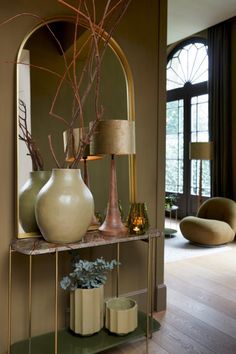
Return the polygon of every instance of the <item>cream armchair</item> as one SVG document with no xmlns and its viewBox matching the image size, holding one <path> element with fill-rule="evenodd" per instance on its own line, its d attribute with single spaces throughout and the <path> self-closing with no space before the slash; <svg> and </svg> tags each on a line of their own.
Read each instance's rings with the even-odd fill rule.
<svg viewBox="0 0 236 354">
<path fill-rule="evenodd" d="M 182 219 L 180 223 L 180 229 L 183 236 L 191 242 L 203 245 L 214 246 L 221 245 L 233 241 L 235 236 L 236 230 L 236 202 L 230 199 L 219 197 L 215 197 L 207 200 L 201 205 L 198 211 L 197 216 L 188 216 Z"/>
</svg>

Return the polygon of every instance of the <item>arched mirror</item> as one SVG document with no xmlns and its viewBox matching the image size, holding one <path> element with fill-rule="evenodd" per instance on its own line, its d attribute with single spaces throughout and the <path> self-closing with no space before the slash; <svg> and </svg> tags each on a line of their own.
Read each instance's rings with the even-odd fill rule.
<svg viewBox="0 0 236 354">
<path fill-rule="evenodd" d="M 19 127 L 19 117 L 21 117 L 21 124 L 27 124 L 27 128 L 38 147 L 45 163 L 43 169 L 49 171 L 56 166 L 49 148 L 48 134 L 52 136 L 53 147 L 57 157 L 62 158 L 64 153 L 63 142 L 63 132 L 66 128 L 64 123 L 49 113 L 58 84 L 59 80 L 57 73 L 63 73 L 65 69 L 64 58 L 60 50 L 57 40 L 59 41 L 66 56 L 74 55 L 72 48 L 74 41 L 74 23 L 72 18 L 50 19 L 39 25 L 25 38 L 18 52 L 17 65 L 17 147 L 18 165 L 17 174 L 17 237 L 20 238 L 37 236 L 35 230 L 27 229 L 20 220 L 21 209 L 19 198 L 23 187 L 28 180 L 32 167 L 32 163 L 27 151 L 25 142 L 19 139 L 23 129 Z M 103 59 L 101 71 L 101 78 L 100 99 L 104 109 L 103 119 L 123 119 L 134 120 L 134 100 L 132 76 L 126 59 L 122 51 L 115 41 L 111 39 Z M 94 197 L 96 211 L 100 217 L 104 215 L 108 199 L 109 179 L 109 156 L 102 159 L 89 162 L 88 166 L 90 179 L 90 188 Z M 135 156 L 122 156 L 117 159 L 117 177 L 119 198 L 123 211 L 124 216 L 127 215 L 129 202 L 135 200 Z M 73 98 L 65 80 L 61 89 L 55 105 L 54 112 L 70 119 L 72 114 Z M 91 108 L 91 97 L 88 96 L 84 109 L 84 126 L 88 125 L 93 118 Z M 83 44 L 87 35 L 87 29 L 80 26 L 77 35 L 77 47 Z M 81 55 L 78 66 L 83 66 L 83 55 Z M 56 36 L 56 41 L 51 32 Z M 83 166 L 81 162 L 81 171 Z"/>
</svg>

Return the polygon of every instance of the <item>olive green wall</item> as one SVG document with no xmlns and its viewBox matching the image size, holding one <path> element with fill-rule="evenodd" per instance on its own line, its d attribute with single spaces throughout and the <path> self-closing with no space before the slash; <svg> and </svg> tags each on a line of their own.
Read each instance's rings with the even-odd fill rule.
<svg viewBox="0 0 236 354">
<path fill-rule="evenodd" d="M 236 200 L 236 99 L 235 101 L 236 93 L 236 41 L 236 17 L 232 23 L 232 36 L 231 40 L 232 46 L 231 71 L 232 69 L 232 163 L 233 183 L 233 192 L 234 200 Z"/>
<path fill-rule="evenodd" d="M 44 160 L 44 169 L 49 170 L 56 167 L 55 163 L 49 150 L 48 135 L 51 135 L 55 154 L 62 167 L 64 160 L 63 132 L 67 129 L 65 123 L 50 115 L 49 114 L 58 83 L 58 77 L 35 67 L 47 68 L 54 72 L 63 75 L 65 68 L 64 59 L 59 51 L 48 30 L 44 27 L 39 29 L 31 35 L 24 48 L 30 49 L 30 61 L 33 66 L 31 69 L 31 114 L 32 134 L 39 148 Z M 100 102 L 104 109 L 104 113 L 102 119 L 127 119 L 127 108 L 126 79 L 121 64 L 112 49 L 108 47 L 105 54 L 102 62 L 100 96 Z M 109 187 L 110 161 L 109 156 L 102 159 L 88 163 L 91 190 L 95 201 L 95 209 L 103 218 L 108 198 Z M 125 215 L 127 215 L 129 204 L 129 189 L 128 156 L 116 157 L 117 165 L 117 175 L 119 198 Z M 72 91 L 70 86 L 67 82 L 62 88 L 59 98 L 58 98 L 53 112 L 59 115 L 69 122 L 71 121 L 73 97 Z M 84 123 L 87 127 L 90 121 L 95 119 L 95 107 L 94 94 L 93 89 L 88 96 L 83 109 Z M 83 61 L 78 63 L 78 73 L 81 73 L 83 69 Z M 68 60 L 72 60 L 67 51 L 66 53 Z M 70 40 L 73 40 L 73 33 L 70 33 Z M 78 120 L 75 125 L 77 127 L 81 125 Z M 25 159 L 25 156 L 20 156 L 20 161 Z M 83 170 L 82 162 L 79 167 Z M 44 43 L 40 47 L 38 43 Z"/>
<path fill-rule="evenodd" d="M 166 40 L 166 0 L 154 1 L 133 0 L 125 17 L 121 22 L 115 38 L 124 51 L 131 68 L 134 80 L 136 117 L 137 159 L 137 188 L 138 200 L 147 202 L 151 224 L 163 229 L 164 215 L 164 159 L 165 103 L 165 62 Z M 7 343 L 7 300 L 8 252 L 9 244 L 14 235 L 15 206 L 14 199 L 15 174 L 16 168 L 14 151 L 16 118 L 15 113 L 16 104 L 15 99 L 15 68 L 13 63 L 5 64 L 6 59 L 11 62 L 15 60 L 17 51 L 25 35 L 35 24 L 35 20 L 29 17 L 24 17 L 0 28 L 1 57 L 0 70 L 0 116 L 1 122 L 0 139 L 1 143 L 0 156 L 2 162 L 1 173 L 0 199 L 1 201 L 0 216 L 0 320 L 2 325 L 0 335 L 0 353 L 5 354 Z M 53 325 L 53 310 L 52 306 L 54 293 L 53 272 L 54 256 L 38 256 L 33 261 L 33 334 L 40 333 L 51 329 Z M 14 317 L 12 334 L 13 341 L 21 339 L 27 335 L 27 258 L 17 254 L 14 258 L 13 291 L 13 311 Z M 27 0 L 14 0 L 10 1 L 2 0 L 0 17 L 1 21 L 15 14 L 23 11 L 34 12 L 44 17 L 57 16 L 66 13 L 65 9 L 55 1 Z M 145 245 L 137 248 L 136 257 L 133 258 L 134 250 L 124 250 L 124 254 L 130 267 L 123 268 L 122 273 L 124 279 L 123 292 L 129 291 L 136 287 L 146 286 L 138 279 L 145 275 L 146 260 L 145 255 Z M 165 288 L 163 284 L 163 237 L 158 241 L 157 254 L 157 287 L 160 297 L 157 305 L 160 310 L 165 306 Z M 61 261 L 60 274 L 64 274 L 66 269 L 65 261 Z M 60 292 L 60 307 L 64 309 L 64 294 Z M 60 317 L 60 325 L 64 325 L 64 313 Z M 131 276 L 136 271 L 136 281 Z M 143 273 L 137 273 L 143 267 Z M 65 256 L 59 259 L 64 260 Z"/>
</svg>

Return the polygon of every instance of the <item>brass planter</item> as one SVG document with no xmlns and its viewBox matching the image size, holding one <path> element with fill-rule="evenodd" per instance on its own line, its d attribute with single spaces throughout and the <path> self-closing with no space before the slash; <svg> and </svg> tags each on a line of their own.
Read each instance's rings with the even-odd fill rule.
<svg viewBox="0 0 236 354">
<path fill-rule="evenodd" d="M 78 289 L 70 292 L 70 329 L 76 333 L 84 336 L 93 334 L 101 330 L 104 324 L 104 316 L 103 312 L 104 302 L 104 285 L 98 288 L 88 289 Z"/>
<path fill-rule="evenodd" d="M 113 298 L 106 301 L 106 316 L 105 327 L 111 332 L 120 335 L 124 335 L 130 333 L 136 329 L 138 320 L 137 321 L 138 314 L 136 301 L 132 299 L 123 297 L 116 297 L 118 298 Z"/>
</svg>

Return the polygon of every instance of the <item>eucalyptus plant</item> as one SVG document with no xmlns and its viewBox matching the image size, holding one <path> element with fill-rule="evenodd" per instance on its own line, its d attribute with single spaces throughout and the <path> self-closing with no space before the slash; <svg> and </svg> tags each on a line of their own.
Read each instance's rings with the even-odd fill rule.
<svg viewBox="0 0 236 354">
<path fill-rule="evenodd" d="M 74 258 L 72 269 L 72 272 L 67 276 L 63 277 L 60 283 L 61 287 L 65 290 L 73 291 L 79 288 L 87 289 L 97 288 L 106 283 L 108 272 L 114 269 L 119 263 L 114 259 L 110 261 L 105 261 L 102 257 L 95 260 L 96 261 L 91 261 L 83 260 L 76 258 Z"/>
</svg>

